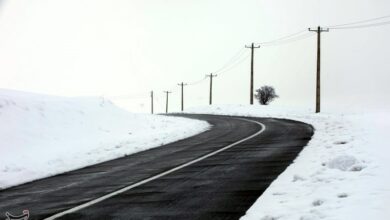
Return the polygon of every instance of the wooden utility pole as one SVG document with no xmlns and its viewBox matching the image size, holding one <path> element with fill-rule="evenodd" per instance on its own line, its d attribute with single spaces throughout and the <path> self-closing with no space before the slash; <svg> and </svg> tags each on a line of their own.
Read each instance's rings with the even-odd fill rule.
<svg viewBox="0 0 390 220">
<path fill-rule="evenodd" d="M 254 96 L 253 92 L 254 92 L 253 84 L 254 78 L 254 49 L 260 48 L 260 46 L 256 46 L 255 48 L 254 43 L 253 43 L 249 46 L 246 45 L 245 48 L 250 48 L 251 50 L 251 67 L 250 84 L 250 104 L 253 105 L 253 100 Z"/>
<path fill-rule="evenodd" d="M 154 99 L 153 95 L 153 91 L 151 91 L 151 114 L 154 114 L 154 100 L 152 99 Z"/>
<path fill-rule="evenodd" d="M 180 86 L 181 86 L 181 111 L 185 110 L 184 109 L 184 86 L 188 85 L 186 84 L 182 82 L 182 83 L 177 84 Z"/>
<path fill-rule="evenodd" d="M 213 77 L 215 77 L 218 75 L 216 74 L 211 73 L 211 74 L 205 76 L 210 78 L 210 82 L 209 97 L 209 105 L 212 105 L 212 84 L 213 80 L 212 82 Z"/>
<path fill-rule="evenodd" d="M 319 26 L 315 29 L 308 28 L 310 29 L 307 30 L 312 31 L 317 33 L 317 61 L 316 80 L 316 107 L 315 112 L 318 113 L 320 112 L 321 106 L 321 101 L 320 97 L 321 93 L 321 87 L 320 89 L 321 83 L 320 85 L 321 79 L 320 73 L 321 67 L 320 69 L 321 53 L 321 32 L 329 32 L 329 29 L 324 29 Z"/>
<path fill-rule="evenodd" d="M 166 113 L 168 113 L 168 107 L 169 93 L 172 93 L 169 91 L 164 91 L 165 94 L 166 92 Z"/>
</svg>

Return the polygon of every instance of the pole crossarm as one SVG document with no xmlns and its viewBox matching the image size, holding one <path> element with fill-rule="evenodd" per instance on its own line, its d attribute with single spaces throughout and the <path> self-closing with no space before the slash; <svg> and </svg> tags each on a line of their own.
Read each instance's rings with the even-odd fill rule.
<svg viewBox="0 0 390 220">
<path fill-rule="evenodd" d="M 329 28 L 323 28 L 319 26 L 316 28 L 308 28 L 308 31 L 314 32 L 318 32 L 316 33 L 321 32 L 329 32 Z"/>
<path fill-rule="evenodd" d="M 245 48 L 252 48 L 256 49 L 262 47 L 260 45 L 256 46 L 255 47 L 253 42 L 252 45 L 247 46 L 249 45 L 245 45 Z"/>
</svg>

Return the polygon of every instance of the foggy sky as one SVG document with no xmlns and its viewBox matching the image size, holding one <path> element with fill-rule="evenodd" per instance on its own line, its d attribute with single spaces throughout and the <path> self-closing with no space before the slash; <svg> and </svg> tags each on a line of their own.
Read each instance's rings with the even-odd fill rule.
<svg viewBox="0 0 390 220">
<path fill-rule="evenodd" d="M 224 65 L 235 53 L 247 44 L 275 39 L 309 27 L 346 23 L 390 14 L 390 2 L 385 0 L 271 0 L 156 0 L 152 1 L 132 0 L 6 0 L 0 2 L 0 88 L 4 88 L 66 96 L 111 96 L 118 104 L 134 111 L 149 110 L 149 91 L 154 90 L 156 98 L 156 110 L 164 111 L 165 96 L 162 91 L 171 89 L 170 110 L 179 110 L 180 93 L 177 83 L 197 81 Z M 333 30 L 322 35 L 322 105 L 324 110 L 341 109 L 382 108 L 390 105 L 389 92 L 390 67 L 389 56 L 390 46 L 388 42 L 390 31 L 389 25 L 371 28 L 351 30 Z M 265 85 L 273 85 L 281 98 L 273 104 L 293 107 L 297 106 L 314 108 L 316 56 L 316 37 L 312 37 L 280 46 L 259 48 L 255 52 L 255 88 Z M 230 71 L 220 74 L 214 81 L 214 104 L 249 104 L 249 74 L 250 60 L 248 59 Z M 189 107 L 208 103 L 208 80 L 199 84 L 185 87 L 185 106 Z"/>
</svg>

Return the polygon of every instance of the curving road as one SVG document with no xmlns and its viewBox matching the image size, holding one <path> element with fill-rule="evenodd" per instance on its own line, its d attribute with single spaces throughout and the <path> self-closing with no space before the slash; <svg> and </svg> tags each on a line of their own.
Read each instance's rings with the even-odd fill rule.
<svg viewBox="0 0 390 220">
<path fill-rule="evenodd" d="M 271 183 L 294 159 L 311 138 L 314 129 L 309 125 L 295 121 L 281 119 L 259 118 L 249 118 L 208 115 L 177 115 L 179 116 L 206 120 L 213 125 L 212 129 L 190 138 L 114 160 L 0 191 L 0 217 L 7 211 L 20 215 L 23 209 L 30 209 L 30 219 L 179 219 L 239 219 Z"/>
</svg>

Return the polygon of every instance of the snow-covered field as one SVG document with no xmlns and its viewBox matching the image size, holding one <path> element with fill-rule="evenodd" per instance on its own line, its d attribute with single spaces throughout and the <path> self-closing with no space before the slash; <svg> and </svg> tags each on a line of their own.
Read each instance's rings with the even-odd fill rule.
<svg viewBox="0 0 390 220">
<path fill-rule="evenodd" d="M 321 219 L 344 220 L 350 219 L 357 220 L 390 220 L 390 143 L 389 139 L 390 121 L 390 111 L 371 113 L 348 114 L 326 113 L 315 114 L 309 111 L 298 110 L 294 111 L 269 106 L 227 105 L 194 108 L 190 109 L 186 112 L 197 113 L 284 118 L 292 119 L 312 124 L 315 128 L 315 133 L 312 139 L 296 159 L 271 185 L 242 218 L 242 220 L 310 220 Z"/>
<path fill-rule="evenodd" d="M 0 89 L 0 189 L 75 169 L 116 158 L 185 138 L 206 130 L 210 127 L 206 122 L 181 118 L 141 114 L 132 114 L 113 105 L 110 101 L 99 98 L 71 98 L 48 96 Z"/>
<path fill-rule="evenodd" d="M 387 206 L 390 202 L 390 143 L 387 137 L 390 129 L 390 111 L 351 114 L 329 113 L 315 114 L 309 111 L 279 109 L 271 106 L 221 105 L 193 108 L 186 111 L 190 113 L 203 113 L 229 115 L 286 118 L 302 121 L 313 125 L 316 129 L 313 138 L 296 159 L 271 185 L 249 210 L 242 220 L 276 220 L 289 219 L 304 220 L 327 219 L 342 220 L 346 219 L 363 220 L 369 219 L 382 220 L 390 219 L 390 211 Z M 48 96 L 0 89 L 0 188 L 4 188 L 116 158 L 191 136 L 208 129 L 209 125 L 205 122 L 181 118 L 141 114 L 132 114 L 113 105 L 110 101 L 100 98 L 71 98 Z"/>
</svg>

